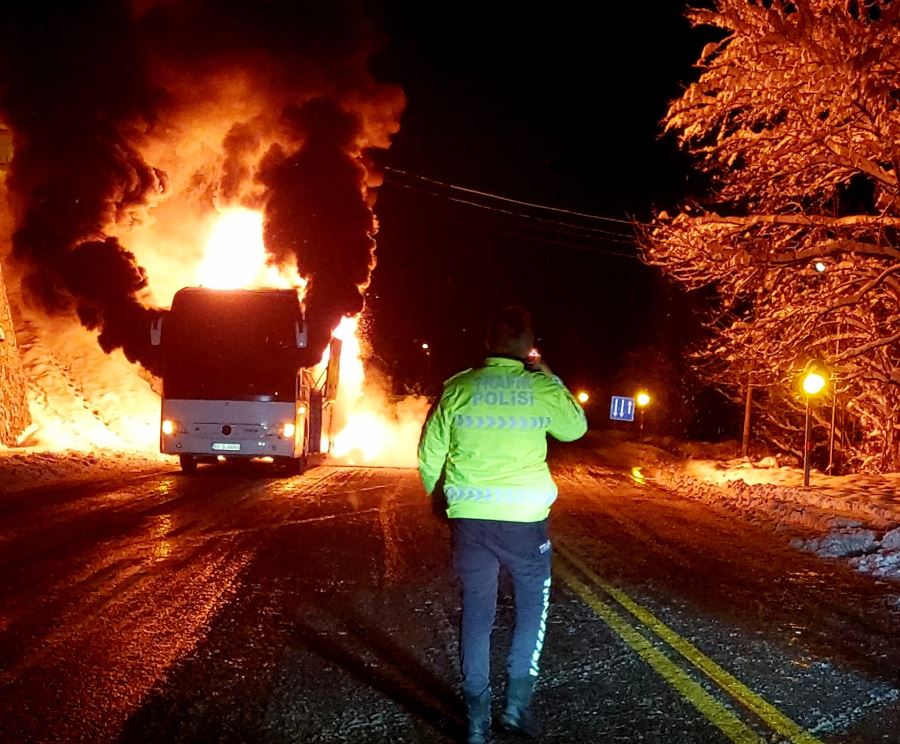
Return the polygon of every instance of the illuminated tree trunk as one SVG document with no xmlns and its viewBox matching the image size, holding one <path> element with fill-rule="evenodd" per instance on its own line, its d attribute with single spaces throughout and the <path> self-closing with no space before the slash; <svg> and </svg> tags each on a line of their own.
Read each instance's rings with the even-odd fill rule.
<svg viewBox="0 0 900 744">
<path fill-rule="evenodd" d="M 748 457 L 752 409 L 752 386 L 748 384 L 746 388 L 746 392 L 744 416 L 742 442 L 742 457 Z"/>
</svg>

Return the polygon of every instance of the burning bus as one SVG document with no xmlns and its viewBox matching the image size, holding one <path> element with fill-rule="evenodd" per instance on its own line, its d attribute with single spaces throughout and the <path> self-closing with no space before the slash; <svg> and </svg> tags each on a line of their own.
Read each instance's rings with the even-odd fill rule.
<svg viewBox="0 0 900 744">
<path fill-rule="evenodd" d="M 300 366 L 300 352 L 307 344 L 305 320 L 296 289 L 250 289 L 224 290 L 190 287 L 176 292 L 170 312 L 151 327 L 151 344 L 161 347 L 162 385 L 160 451 L 179 456 L 181 470 L 192 474 L 200 463 L 235 458 L 269 458 L 294 473 L 303 472 L 311 455 L 320 451 L 323 401 L 334 396 L 325 386 L 317 389 L 312 372 Z M 336 387 L 336 370 L 329 370 L 327 387 Z"/>
</svg>

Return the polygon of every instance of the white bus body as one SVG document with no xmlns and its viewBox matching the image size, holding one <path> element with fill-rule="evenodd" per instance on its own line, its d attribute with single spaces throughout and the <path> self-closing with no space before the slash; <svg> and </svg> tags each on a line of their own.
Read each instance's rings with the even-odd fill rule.
<svg viewBox="0 0 900 744">
<path fill-rule="evenodd" d="M 188 287 L 176 293 L 170 313 L 150 331 L 153 343 L 162 346 L 163 365 L 160 452 L 179 456 L 182 470 L 193 473 L 198 463 L 237 458 L 271 458 L 296 473 L 305 469 L 310 452 L 317 452 L 321 422 L 310 402 L 321 400 L 309 371 L 299 367 L 299 349 L 305 348 L 305 328 L 297 294 L 291 290 L 215 290 Z"/>
</svg>

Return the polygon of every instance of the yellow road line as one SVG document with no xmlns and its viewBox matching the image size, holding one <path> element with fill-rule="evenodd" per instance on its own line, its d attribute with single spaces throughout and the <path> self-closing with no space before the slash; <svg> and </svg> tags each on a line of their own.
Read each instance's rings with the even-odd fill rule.
<svg viewBox="0 0 900 744">
<path fill-rule="evenodd" d="M 594 584 L 617 602 L 645 626 L 668 644 L 736 700 L 762 719 L 768 726 L 794 744 L 823 744 L 815 736 L 793 721 L 732 675 L 644 608 L 623 591 L 603 580 L 576 556 L 556 543 L 554 547 L 557 553 L 582 572 Z"/>
<path fill-rule="evenodd" d="M 729 709 L 716 699 L 622 618 L 607 604 L 601 600 L 565 566 L 557 563 L 555 570 L 563 579 L 581 598 L 612 630 L 668 683 L 725 735 L 732 742 L 739 744 L 758 744 L 763 740 Z"/>
</svg>

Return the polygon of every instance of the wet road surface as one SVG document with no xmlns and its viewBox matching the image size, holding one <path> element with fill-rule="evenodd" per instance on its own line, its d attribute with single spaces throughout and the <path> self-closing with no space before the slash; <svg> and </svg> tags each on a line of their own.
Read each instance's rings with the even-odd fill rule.
<svg viewBox="0 0 900 744">
<path fill-rule="evenodd" d="M 434 517 L 412 470 L 321 467 L 294 478 L 277 478 L 264 468 L 203 468 L 192 478 L 174 472 L 137 474 L 110 482 L 39 488 L 0 496 L 0 741 L 17 742 L 451 742 L 463 733 L 462 706 L 456 688 L 458 604 L 450 566 L 447 524 Z M 561 495 L 553 511 L 554 587 L 536 706 L 548 742 L 900 742 L 900 655 L 897 587 L 790 548 L 785 533 L 671 494 L 625 469 L 605 465 L 585 451 L 555 467 Z M 509 585 L 503 582 L 495 641 L 495 690 L 502 691 L 503 654 L 513 613 Z"/>
</svg>

